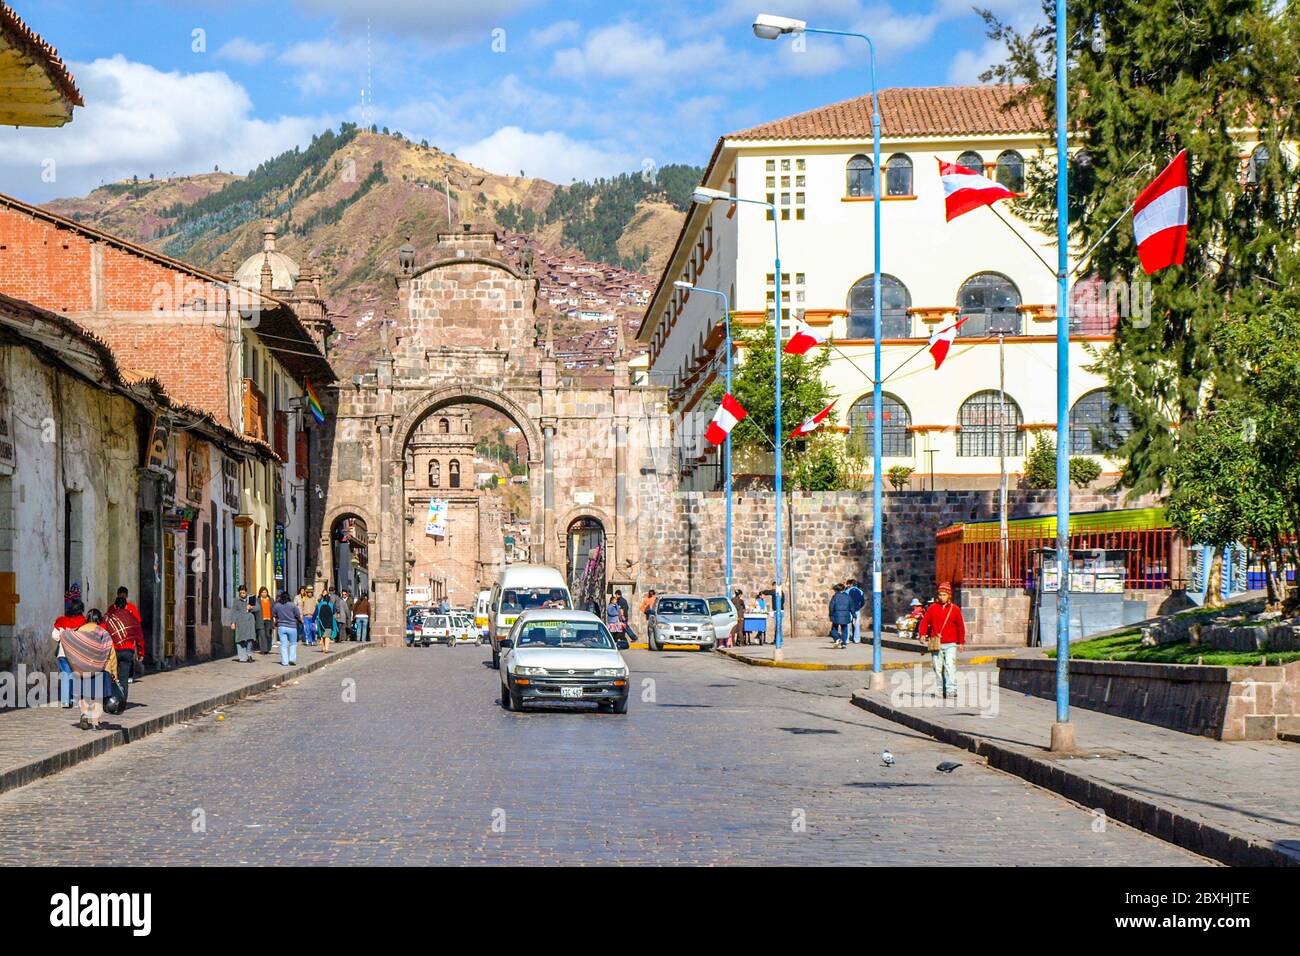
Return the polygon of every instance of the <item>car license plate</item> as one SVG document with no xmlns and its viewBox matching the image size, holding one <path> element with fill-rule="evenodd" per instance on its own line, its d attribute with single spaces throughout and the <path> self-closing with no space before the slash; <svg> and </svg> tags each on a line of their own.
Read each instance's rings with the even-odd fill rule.
<svg viewBox="0 0 1300 956">
<path fill-rule="evenodd" d="M 580 686 L 576 686 L 572 687 L 561 687 L 561 698 L 581 698 L 583 695 L 583 688 Z"/>
</svg>

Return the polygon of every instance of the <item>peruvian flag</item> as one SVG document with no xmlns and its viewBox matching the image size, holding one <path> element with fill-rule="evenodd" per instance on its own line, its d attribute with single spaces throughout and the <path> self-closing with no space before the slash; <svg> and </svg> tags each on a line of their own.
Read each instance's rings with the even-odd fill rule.
<svg viewBox="0 0 1300 956">
<path fill-rule="evenodd" d="M 826 341 L 829 335 L 820 333 L 801 319 L 795 332 L 787 342 L 783 351 L 788 354 L 802 356 L 815 346 L 821 344 Z"/>
<path fill-rule="evenodd" d="M 813 416 L 807 419 L 798 426 L 790 435 L 791 439 L 807 435 L 818 429 L 823 422 L 827 417 L 835 404 L 834 400 L 832 403 Z"/>
<path fill-rule="evenodd" d="M 982 175 L 964 167 L 938 160 L 941 180 L 945 194 L 946 217 L 948 221 L 981 206 L 990 205 L 1001 199 L 1014 197 L 1015 193 Z"/>
<path fill-rule="evenodd" d="M 1171 265 L 1183 263 L 1188 233 L 1188 176 L 1185 148 L 1177 154 L 1171 162 L 1137 198 L 1133 206 L 1133 220 L 1134 236 L 1142 266 L 1148 275 Z"/>
<path fill-rule="evenodd" d="M 730 393 L 726 393 L 719 408 L 715 413 L 705 433 L 706 440 L 716 446 L 723 444 L 734 427 L 747 416 L 747 412 L 739 402 Z"/>
<path fill-rule="evenodd" d="M 934 360 L 934 366 L 937 371 L 948 354 L 959 328 L 968 319 L 962 318 L 954 324 L 932 334 L 929 339 L 928 349 Z"/>
</svg>

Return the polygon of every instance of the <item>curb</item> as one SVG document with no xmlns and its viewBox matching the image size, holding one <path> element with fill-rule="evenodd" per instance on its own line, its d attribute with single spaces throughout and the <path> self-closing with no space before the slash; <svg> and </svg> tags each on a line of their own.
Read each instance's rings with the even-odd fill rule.
<svg viewBox="0 0 1300 956">
<path fill-rule="evenodd" d="M 809 671 L 873 671 L 873 665 L 868 663 L 858 664 L 842 664 L 790 661 L 776 661 L 765 658 L 755 658 L 739 654 L 729 649 L 718 649 L 719 653 L 729 658 L 751 666 L 773 667 L 787 669 Z M 916 661 L 901 661 L 882 663 L 882 670 L 906 670 L 918 666 L 925 666 L 919 656 Z M 960 661 L 958 665 L 966 667 L 992 664 L 1005 655 L 987 655 Z"/>
<path fill-rule="evenodd" d="M 870 695 L 865 689 L 853 692 L 850 702 L 867 711 L 984 758 L 989 766 L 1019 777 L 1035 785 L 1054 792 L 1085 807 L 1103 810 L 1106 816 L 1172 844 L 1230 866 L 1300 866 L 1300 856 L 1288 854 L 1256 838 L 1168 808 L 1152 800 L 1140 797 L 1109 783 L 1097 781 L 1067 768 L 1061 762 L 1035 757 L 976 734 L 960 731 L 928 720 L 912 712 L 904 712 Z"/>
<path fill-rule="evenodd" d="M 95 737 L 75 746 L 0 772 L 0 795 L 44 777 L 55 774 L 125 744 L 133 742 L 204 713 L 270 690 L 292 678 L 299 677 L 361 652 L 378 644 L 363 644 L 354 647 L 342 648 L 316 660 L 256 681 L 238 688 L 162 713 L 129 727 L 123 727 Z"/>
</svg>

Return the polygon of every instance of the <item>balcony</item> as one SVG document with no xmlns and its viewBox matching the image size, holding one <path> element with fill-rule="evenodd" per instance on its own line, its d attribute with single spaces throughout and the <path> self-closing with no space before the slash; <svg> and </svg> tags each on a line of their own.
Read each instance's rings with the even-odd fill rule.
<svg viewBox="0 0 1300 956">
<path fill-rule="evenodd" d="M 266 412 L 267 408 L 266 398 L 250 378 L 243 380 L 242 398 L 243 402 L 243 433 L 248 439 L 264 442 L 268 441 Z"/>
</svg>

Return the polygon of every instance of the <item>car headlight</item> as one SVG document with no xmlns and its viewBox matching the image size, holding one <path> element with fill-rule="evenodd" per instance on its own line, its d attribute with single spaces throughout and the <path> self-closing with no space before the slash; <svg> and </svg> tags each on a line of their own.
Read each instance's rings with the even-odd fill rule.
<svg viewBox="0 0 1300 956">
<path fill-rule="evenodd" d="M 614 668 L 601 668 L 594 671 L 594 676 L 603 678 L 624 677 L 628 676 L 626 667 L 616 667 Z"/>
<path fill-rule="evenodd" d="M 544 667 L 523 667 L 517 668 L 516 672 L 520 674 L 531 676 L 547 676 L 548 672 Z"/>
</svg>

